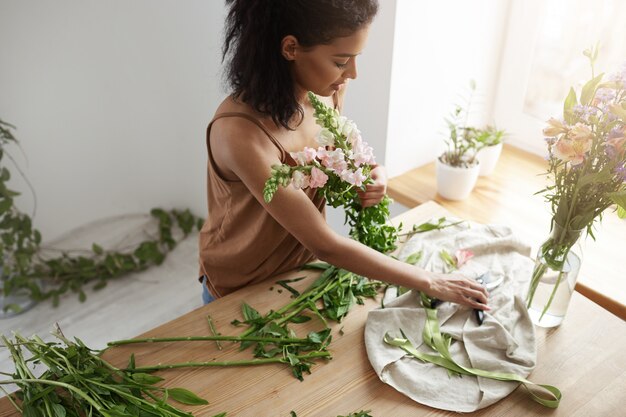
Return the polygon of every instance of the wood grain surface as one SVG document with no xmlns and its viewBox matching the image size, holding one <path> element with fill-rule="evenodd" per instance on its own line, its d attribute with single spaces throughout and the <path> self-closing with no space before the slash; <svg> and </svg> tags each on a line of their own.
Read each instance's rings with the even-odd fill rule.
<svg viewBox="0 0 626 417">
<path fill-rule="evenodd" d="M 364 306 L 356 306 L 342 322 L 333 324 L 332 360 L 317 362 L 302 383 L 293 377 L 289 368 L 282 365 L 232 368 L 190 368 L 159 372 L 167 386 L 178 386 L 191 389 L 210 402 L 208 406 L 184 408 L 198 416 L 209 417 L 224 411 L 230 416 L 289 417 L 292 410 L 300 417 L 333 417 L 361 410 L 370 410 L 374 417 L 451 416 L 458 414 L 429 408 L 414 402 L 379 380 L 370 365 L 366 355 L 363 338 L 364 325 L 369 311 L 379 307 L 380 300 L 368 300 Z M 623 416 L 623 401 L 626 396 L 626 328 L 624 322 L 579 294 L 575 293 L 566 319 L 560 327 L 549 330 L 537 328 L 538 365 L 529 378 L 535 382 L 556 385 L 563 393 L 562 405 L 556 410 L 549 410 L 532 401 L 521 386 L 508 397 L 481 411 L 468 414 L 474 416 Z M 230 321 L 240 317 L 241 302 L 245 301 L 261 312 L 276 309 L 290 301 L 289 292 L 278 293 L 278 287 L 271 281 L 241 290 L 160 326 L 142 335 L 155 337 L 205 335 L 210 334 L 206 318 L 209 314 L 216 324 L 218 331 L 224 334 L 238 334 L 242 329 L 231 326 Z M 178 343 L 130 345 L 109 350 L 104 356 L 116 366 L 125 366 L 131 353 L 136 355 L 137 365 L 194 361 L 246 359 L 252 357 L 249 351 L 240 352 L 235 345 L 224 344 L 224 349 L 220 351 L 213 342 L 185 342 Z M 406 224 L 420 223 L 430 218 L 446 214 L 445 210 L 434 203 L 426 203 L 397 218 Z M 293 285 L 297 288 L 305 288 L 317 274 L 294 271 L 277 278 L 290 278 L 307 275 L 306 279 Z M 4 397 L 0 402 L 0 417 L 18 416 Z M 322 325 L 313 320 L 305 324 L 294 326 L 300 335 Z"/>
</svg>

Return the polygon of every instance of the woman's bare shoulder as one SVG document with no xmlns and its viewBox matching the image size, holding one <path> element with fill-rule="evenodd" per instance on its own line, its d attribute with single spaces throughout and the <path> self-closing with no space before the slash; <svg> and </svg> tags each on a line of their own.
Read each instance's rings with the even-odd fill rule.
<svg viewBox="0 0 626 417">
<path fill-rule="evenodd" d="M 219 105 L 216 111 L 214 119 L 221 114 L 230 113 L 238 113 L 243 115 L 234 117 L 224 117 L 214 120 L 210 132 L 209 141 L 214 160 L 218 166 L 227 177 L 233 177 L 232 168 L 254 162 L 249 159 L 265 155 L 280 160 L 281 155 L 279 149 L 269 140 L 266 132 L 256 123 L 244 114 L 262 123 L 257 114 L 248 107 L 235 102 L 228 98 Z"/>
</svg>

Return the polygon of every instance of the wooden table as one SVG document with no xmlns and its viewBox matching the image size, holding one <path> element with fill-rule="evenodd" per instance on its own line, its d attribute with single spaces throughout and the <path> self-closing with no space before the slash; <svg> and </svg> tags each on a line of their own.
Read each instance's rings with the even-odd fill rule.
<svg viewBox="0 0 626 417">
<path fill-rule="evenodd" d="M 551 217 L 548 204 L 540 195 L 533 195 L 547 184 L 546 170 L 547 162 L 541 157 L 506 144 L 496 169 L 490 176 L 480 177 L 474 190 L 465 201 L 449 201 L 437 194 L 435 164 L 431 163 L 390 179 L 388 189 L 389 195 L 398 202 L 408 207 L 414 207 L 428 201 L 435 201 L 458 217 L 483 223 L 500 223 L 513 227 L 515 233 L 533 246 L 534 250 L 548 237 Z M 576 290 L 626 321 L 626 264 L 623 251 L 626 240 L 626 219 L 619 219 L 615 213 L 608 210 L 604 213 L 602 222 L 596 229 L 596 242 L 589 238 L 581 239 L 583 260 Z"/>
<path fill-rule="evenodd" d="M 293 409 L 299 417 L 332 417 L 369 409 L 374 417 L 452 416 L 458 414 L 433 409 L 414 402 L 380 381 L 371 368 L 364 348 L 363 331 L 368 311 L 379 306 L 379 300 L 368 300 L 364 306 L 356 306 L 342 322 L 333 324 L 332 361 L 314 364 L 311 375 L 306 375 L 303 382 L 296 380 L 286 366 L 268 365 L 258 367 L 183 369 L 160 372 L 167 386 L 181 386 L 192 390 L 212 403 L 202 407 L 185 407 L 195 415 L 209 417 L 226 410 L 229 417 L 288 417 Z M 537 328 L 538 365 L 529 378 L 534 381 L 558 386 L 564 394 L 559 410 L 549 410 L 530 400 L 524 388 L 520 387 L 504 400 L 472 415 L 481 416 L 611 416 L 623 415 L 623 401 L 626 395 L 626 326 L 624 322 L 575 292 L 567 318 L 559 328 L 548 330 Z M 209 335 L 206 317 L 210 313 L 220 333 L 236 335 L 242 330 L 228 324 L 235 318 L 240 318 L 240 307 L 243 300 L 262 312 L 285 305 L 290 299 L 287 290 L 279 294 L 272 281 L 243 289 L 152 330 L 141 336 L 150 337 Z M 179 344 L 149 344 L 120 347 L 109 351 L 105 357 L 118 366 L 124 366 L 133 351 L 139 365 L 192 361 L 250 359 L 249 351 L 239 352 L 236 346 L 226 344 L 222 352 L 211 342 L 187 342 Z M 434 203 L 425 203 L 395 219 L 406 224 L 421 223 L 431 218 L 448 214 L 442 207 Z M 17 416 L 5 398 L 0 400 L 0 417 Z M 296 289 L 304 287 L 315 277 L 316 273 L 307 273 L 308 278 L 295 284 Z M 312 321 L 302 325 L 302 334 L 320 324 Z M 303 272 L 292 272 L 280 278 L 303 276 Z"/>
</svg>

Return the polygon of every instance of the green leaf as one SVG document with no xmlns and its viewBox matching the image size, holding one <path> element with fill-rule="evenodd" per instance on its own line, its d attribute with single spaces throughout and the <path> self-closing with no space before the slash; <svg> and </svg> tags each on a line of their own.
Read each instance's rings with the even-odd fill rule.
<svg viewBox="0 0 626 417">
<path fill-rule="evenodd" d="M 449 254 L 446 250 L 442 249 L 439 254 L 441 259 L 444 261 L 447 266 L 453 269 L 457 269 L 456 264 L 456 262 L 452 255 Z"/>
<path fill-rule="evenodd" d="M 104 252 L 103 248 L 95 243 L 93 243 L 92 246 L 92 250 L 95 254 L 100 255 L 102 255 Z"/>
<path fill-rule="evenodd" d="M 324 342 L 328 337 L 330 333 L 330 329 L 328 328 L 319 332 L 310 332 L 307 337 L 307 339 L 311 342 L 316 344 L 320 344 Z"/>
<path fill-rule="evenodd" d="M 12 198 L 5 198 L 1 200 L 0 201 L 0 215 L 8 211 L 9 211 L 13 204 L 13 202 Z"/>
<path fill-rule="evenodd" d="M 129 359 L 129 361 L 127 367 L 129 370 L 135 369 L 136 365 L 135 364 L 135 357 L 134 353 L 132 353 Z"/>
<path fill-rule="evenodd" d="M 280 280 L 276 282 L 279 285 L 287 290 L 291 293 L 296 297 L 300 295 L 299 291 L 298 291 L 289 285 L 288 286 L 288 282 L 291 282 L 298 281 L 303 278 L 299 278 L 301 279 L 291 280 Z"/>
<path fill-rule="evenodd" d="M 410 255 L 406 258 L 405 262 L 409 264 L 414 265 L 421 259 L 423 253 L 421 250 Z"/>
<path fill-rule="evenodd" d="M 206 400 L 201 398 L 192 392 L 186 389 L 182 388 L 171 388 L 166 390 L 169 396 L 176 401 L 188 405 L 203 405 L 210 404 Z"/>
<path fill-rule="evenodd" d="M 154 375 L 143 373 L 132 373 L 131 378 L 136 382 L 137 382 L 141 384 L 153 385 L 164 380 L 165 379 L 155 375 Z"/>
<path fill-rule="evenodd" d="M 297 324 L 307 322 L 311 320 L 311 317 L 302 315 L 298 315 L 291 318 L 289 321 Z"/>
<path fill-rule="evenodd" d="M 53 406 L 52 407 L 55 417 L 66 417 L 67 413 L 64 407 L 59 404 L 55 403 L 51 405 Z"/>
<path fill-rule="evenodd" d="M 578 104 L 575 90 L 571 86 L 569 93 L 564 102 L 564 107 L 563 116 L 566 122 L 570 124 L 574 122 L 574 117 L 572 112 L 572 108 L 577 104 Z"/>
<path fill-rule="evenodd" d="M 225 412 L 212 416 L 215 417 L 226 417 L 227 415 L 227 413 Z"/>
<path fill-rule="evenodd" d="M 617 214 L 619 218 L 624 219 L 626 218 L 626 209 L 620 206 L 618 206 Z"/>
<path fill-rule="evenodd" d="M 242 305 L 242 313 L 245 320 L 247 322 L 253 321 L 261 318 L 261 316 L 258 311 L 253 308 L 246 303 L 244 302 Z"/>
<path fill-rule="evenodd" d="M 582 88 L 580 100 L 580 104 L 584 105 L 588 105 L 592 100 L 594 98 L 597 87 L 601 80 L 604 74 L 600 74 L 591 80 L 586 83 Z"/>
<path fill-rule="evenodd" d="M 611 192 L 608 196 L 619 208 L 619 209 L 626 210 L 626 190 L 616 192 L 612 193 Z M 621 219 L 624 216 L 620 216 Z M 619 210 L 618 211 L 618 216 L 619 214 Z"/>
</svg>

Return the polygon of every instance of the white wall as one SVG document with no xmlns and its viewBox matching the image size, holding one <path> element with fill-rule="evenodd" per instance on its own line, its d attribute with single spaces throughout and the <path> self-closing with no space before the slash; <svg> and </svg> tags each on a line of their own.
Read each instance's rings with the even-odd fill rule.
<svg viewBox="0 0 626 417">
<path fill-rule="evenodd" d="M 205 216 L 205 163 L 204 130 L 223 94 L 220 79 L 220 49 L 224 12 L 223 1 L 113 0 L 102 2 L 78 0 L 0 1 L 0 92 L 0 117 L 18 126 L 17 135 L 28 158 L 28 166 L 17 150 L 13 152 L 31 180 L 38 196 L 37 226 L 47 240 L 53 240 L 67 230 L 104 217 L 131 212 L 146 212 L 153 207 L 190 207 L 196 214 Z M 433 160 L 443 145 L 443 117 L 451 110 L 453 101 L 471 77 L 476 79 L 485 99 L 485 114 L 489 114 L 497 71 L 508 0 L 439 1 L 381 0 L 379 14 L 372 25 L 368 45 L 358 60 L 359 77 L 350 84 L 345 106 L 346 115 L 355 120 L 392 176 Z M 33 206 L 23 181 L 13 180 L 12 186 L 25 194 L 17 199 L 26 212 Z M 331 211 L 328 220 L 336 230 L 342 230 L 343 214 Z"/>
<path fill-rule="evenodd" d="M 444 148 L 443 140 L 448 132 L 443 119 L 453 110 L 453 103 L 459 102 L 459 95 L 467 91 L 470 78 L 477 82 L 480 103 L 473 107 L 475 124 L 491 122 L 492 107 L 503 45 L 503 36 L 508 14 L 509 0 L 451 0 L 431 1 L 397 0 L 391 86 L 386 153 L 386 162 L 390 175 L 394 176 L 434 160 Z"/>
<path fill-rule="evenodd" d="M 223 3 L 214 1 L 122 0 L 98 1 L 70 0 L 1 0 L 0 5 L 0 50 L 2 54 L 0 69 L 0 117 L 18 127 L 16 134 L 28 159 L 28 164 L 16 149 L 12 153 L 24 168 L 36 191 L 38 202 L 36 224 L 47 241 L 72 228 L 102 217 L 131 212 L 146 212 L 153 207 L 191 207 L 196 214 L 205 215 L 205 171 L 204 130 L 222 93 L 219 89 L 219 51 L 223 18 Z M 24 211 L 31 211 L 32 202 L 22 181 L 14 180 L 11 185 L 25 194 L 17 200 Z"/>
</svg>

